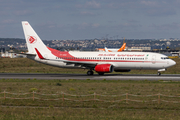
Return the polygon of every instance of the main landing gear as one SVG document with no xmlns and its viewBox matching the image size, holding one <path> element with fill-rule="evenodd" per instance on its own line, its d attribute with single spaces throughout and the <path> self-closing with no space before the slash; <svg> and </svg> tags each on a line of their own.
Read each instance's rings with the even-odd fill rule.
<svg viewBox="0 0 180 120">
<path fill-rule="evenodd" d="M 91 70 L 89 71 L 87 71 L 87 75 L 93 75 L 95 73 Z"/>
</svg>

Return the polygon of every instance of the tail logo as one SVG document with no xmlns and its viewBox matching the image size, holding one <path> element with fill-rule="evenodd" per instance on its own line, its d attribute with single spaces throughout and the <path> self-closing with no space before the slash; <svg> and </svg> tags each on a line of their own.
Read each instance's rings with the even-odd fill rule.
<svg viewBox="0 0 180 120">
<path fill-rule="evenodd" d="M 30 44 L 33 44 L 37 42 L 37 38 L 33 36 L 29 36 L 28 40 Z"/>
</svg>

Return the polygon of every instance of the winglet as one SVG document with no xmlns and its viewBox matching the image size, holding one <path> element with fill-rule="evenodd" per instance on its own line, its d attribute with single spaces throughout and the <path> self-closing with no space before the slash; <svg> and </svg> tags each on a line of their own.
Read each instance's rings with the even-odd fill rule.
<svg viewBox="0 0 180 120">
<path fill-rule="evenodd" d="M 39 58 L 41 59 L 45 59 L 37 49 L 35 47 L 35 49 L 37 53 Z"/>
</svg>

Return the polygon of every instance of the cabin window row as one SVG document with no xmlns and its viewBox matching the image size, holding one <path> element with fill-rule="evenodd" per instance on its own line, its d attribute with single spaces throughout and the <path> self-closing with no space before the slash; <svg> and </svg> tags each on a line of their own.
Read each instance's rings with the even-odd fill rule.
<svg viewBox="0 0 180 120">
<path fill-rule="evenodd" d="M 72 57 L 56 57 L 56 59 L 102 59 L 99 57 L 95 58 L 97 57 L 84 57 L 80 58 Z"/>
<path fill-rule="evenodd" d="M 56 57 L 56 59 L 86 59 L 97 60 L 95 59 L 100 60 L 102 59 L 100 58 L 102 57 L 96 57 L 98 58 L 94 57 L 84 57 L 80 58 L 72 57 Z M 144 60 L 144 58 L 114 58 L 114 60 Z M 111 58 L 107 57 L 103 57 L 105 58 L 101 58 L 104 60 L 111 60 Z"/>
<path fill-rule="evenodd" d="M 120 60 L 144 60 L 144 58 L 115 58 L 113 59 Z"/>
</svg>

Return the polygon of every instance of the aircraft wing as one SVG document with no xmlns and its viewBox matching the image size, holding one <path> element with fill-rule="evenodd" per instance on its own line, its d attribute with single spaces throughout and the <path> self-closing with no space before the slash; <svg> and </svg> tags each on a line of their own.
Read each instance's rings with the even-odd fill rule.
<svg viewBox="0 0 180 120">
<path fill-rule="evenodd" d="M 25 53 L 22 55 L 34 56 L 36 56 L 36 54 Z M 22 53 L 17 53 L 20 54 Z"/>
<path fill-rule="evenodd" d="M 94 62 L 90 61 L 92 62 L 87 61 L 83 61 L 83 59 L 77 59 L 79 60 L 72 59 L 47 59 L 52 61 L 57 61 L 66 63 L 66 65 L 73 65 L 78 67 L 79 65 L 79 67 L 90 68 L 94 68 L 97 64 L 97 62 Z M 42 56 L 42 54 L 38 51 L 39 50 L 35 48 L 37 54 L 39 58 L 43 60 L 47 60 L 46 58 Z M 54 51 L 55 51 L 55 55 L 57 58 L 57 54 L 58 56 L 61 52 L 54 49 L 50 49 Z M 70 54 L 68 53 L 63 53 L 66 54 Z"/>
<path fill-rule="evenodd" d="M 61 60 L 62 61 L 68 65 L 73 65 L 79 67 L 77 66 L 88 68 L 93 68 L 98 64 L 95 62 L 89 62 L 75 61 Z"/>
</svg>

